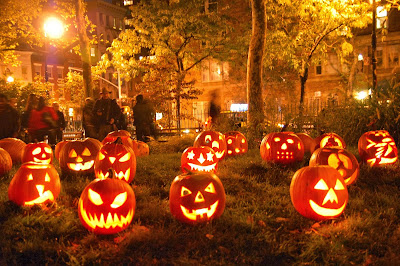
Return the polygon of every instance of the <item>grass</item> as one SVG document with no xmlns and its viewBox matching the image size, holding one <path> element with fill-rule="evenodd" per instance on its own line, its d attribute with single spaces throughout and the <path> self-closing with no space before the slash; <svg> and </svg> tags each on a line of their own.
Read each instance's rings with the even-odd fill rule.
<svg viewBox="0 0 400 266">
<path fill-rule="evenodd" d="M 400 176 L 399 165 L 381 168 L 371 168 L 362 164 L 359 179 L 349 187 L 349 202 L 343 214 L 338 219 L 316 222 L 305 218 L 298 214 L 292 205 L 289 192 L 291 178 L 296 170 L 307 164 L 308 155 L 303 162 L 287 167 L 267 164 L 261 160 L 258 150 L 251 150 L 244 156 L 226 159 L 220 162 L 218 173 L 226 192 L 226 206 L 223 215 L 218 219 L 207 224 L 192 226 L 177 222 L 169 212 L 168 198 L 170 185 L 175 176 L 180 174 L 180 157 L 183 150 L 190 141 L 186 139 L 172 141 L 151 146 L 151 156 L 137 158 L 137 172 L 132 186 L 136 195 L 137 206 L 133 222 L 127 229 L 118 234 L 102 236 L 89 233 L 80 223 L 77 212 L 77 204 L 81 192 L 93 177 L 77 177 L 67 176 L 62 179 L 62 191 L 56 203 L 50 206 L 26 208 L 17 206 L 8 200 L 7 189 L 13 175 L 19 166 L 14 166 L 10 174 L 0 179 L 0 264 L 34 265 L 55 264 L 85 265 L 102 264 L 135 264 L 139 265 L 160 264 L 252 265 L 256 264 L 283 265 L 357 264 L 390 265 L 400 264 Z"/>
</svg>

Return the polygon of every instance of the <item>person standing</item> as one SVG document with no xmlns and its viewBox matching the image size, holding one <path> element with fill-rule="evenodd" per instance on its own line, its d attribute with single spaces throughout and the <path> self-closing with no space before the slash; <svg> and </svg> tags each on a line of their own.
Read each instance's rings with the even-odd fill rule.
<svg viewBox="0 0 400 266">
<path fill-rule="evenodd" d="M 111 99 L 109 95 L 111 93 L 103 86 L 101 93 L 101 98 L 96 101 L 93 110 L 93 114 L 95 118 L 96 124 L 98 127 L 98 138 L 100 141 L 104 139 L 108 133 L 112 131 L 117 130 L 116 124 L 115 124 L 120 115 L 120 106 L 116 103 L 115 99 Z"/>
<path fill-rule="evenodd" d="M 96 138 L 97 140 L 97 132 L 94 117 L 93 110 L 95 102 L 94 101 L 91 97 L 87 97 L 85 100 L 85 104 L 82 111 L 82 121 L 83 127 L 85 131 L 85 137 Z"/>
<path fill-rule="evenodd" d="M 221 108 L 217 101 L 217 94 L 214 90 L 211 95 L 211 97 L 209 109 L 209 115 L 211 119 L 211 128 L 215 129 L 219 122 L 219 118 L 221 110 Z"/>
<path fill-rule="evenodd" d="M 9 104 L 7 96 L 3 94 L 0 94 L 0 119 L 1 123 L 0 130 L 0 139 L 7 138 L 13 138 L 17 137 L 20 127 L 20 117 L 18 111 L 15 109 Z"/>
<path fill-rule="evenodd" d="M 50 145 L 54 146 L 56 143 L 55 129 L 57 126 L 58 116 L 53 108 L 49 106 L 46 106 L 45 101 L 45 97 L 39 97 L 37 107 L 31 111 L 31 113 L 28 124 L 28 131 L 32 138 L 32 141 L 36 141 L 40 142 L 45 140 L 45 136 L 47 136 Z"/>
<path fill-rule="evenodd" d="M 36 108 L 38 100 L 37 96 L 35 94 L 31 93 L 28 97 L 26 103 L 25 109 L 22 113 L 21 118 L 21 129 L 20 134 L 21 138 L 24 142 L 29 143 L 32 141 L 30 135 L 28 131 L 29 125 L 29 120 L 31 113 L 32 110 Z"/>
<path fill-rule="evenodd" d="M 133 116 L 134 120 L 133 123 L 136 129 L 136 134 L 137 140 L 147 142 L 149 141 L 149 136 L 152 135 L 156 138 L 155 126 L 154 124 L 155 112 L 153 106 L 146 100 L 144 100 L 143 95 L 140 94 L 136 96 L 136 103 L 133 109 Z"/>
<path fill-rule="evenodd" d="M 55 101 L 52 105 L 52 106 L 58 117 L 58 124 L 55 130 L 56 143 L 57 143 L 63 140 L 63 132 L 66 126 L 65 116 L 64 115 L 62 111 L 60 111 L 59 106 L 60 105 L 56 102 Z"/>
</svg>

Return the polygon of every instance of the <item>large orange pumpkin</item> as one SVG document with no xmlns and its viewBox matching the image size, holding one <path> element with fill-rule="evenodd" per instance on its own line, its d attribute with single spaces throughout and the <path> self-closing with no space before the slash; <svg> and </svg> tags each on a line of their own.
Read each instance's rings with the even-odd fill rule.
<svg viewBox="0 0 400 266">
<path fill-rule="evenodd" d="M 320 165 L 316 166 L 307 166 L 300 169 L 293 176 L 290 187 L 290 194 L 293 205 L 298 212 L 305 217 L 316 220 L 323 220 L 335 218 L 341 215 L 347 205 L 348 199 L 348 194 L 347 187 L 342 177 L 336 169 L 326 165 Z"/>
<path fill-rule="evenodd" d="M 11 157 L 7 151 L 1 148 L 0 149 L 0 177 L 4 175 L 10 171 L 12 167 L 12 161 Z"/>
<path fill-rule="evenodd" d="M 260 148 L 260 152 L 261 156 L 264 161 L 277 163 L 284 164 L 288 164 L 303 160 L 304 154 L 304 147 L 302 141 L 294 133 L 288 132 L 276 132 L 274 133 L 270 133 L 264 137 L 261 143 Z"/>
<path fill-rule="evenodd" d="M 197 135 L 197 136 L 194 142 L 193 147 L 196 147 L 207 146 L 213 149 L 218 159 L 221 160 L 226 156 L 227 150 L 227 146 L 226 142 L 225 137 L 222 133 L 215 131 L 204 131 Z"/>
<path fill-rule="evenodd" d="M 222 184 L 219 178 L 215 174 L 209 173 L 194 173 L 190 174 L 183 174 L 176 177 L 171 184 L 169 196 L 169 204 L 172 215 L 178 220 L 185 223 L 192 224 L 206 223 L 221 216 L 225 207 L 225 192 Z"/>
<path fill-rule="evenodd" d="M 18 164 L 22 162 L 22 158 L 24 149 L 26 145 L 26 143 L 19 139 L 15 138 L 6 138 L 0 140 L 0 148 L 2 148 L 7 151 L 10 155 L 14 164 Z"/>
<path fill-rule="evenodd" d="M 78 212 L 80 220 L 83 226 L 90 231 L 97 234 L 112 234 L 120 232 L 129 226 L 133 219 L 135 211 L 136 203 L 134 191 L 130 185 L 124 181 L 113 178 L 109 178 L 105 179 L 96 179 L 87 185 L 81 194 L 78 205 Z"/>
<path fill-rule="evenodd" d="M 22 163 L 29 162 L 35 162 L 47 164 L 51 164 L 53 160 L 53 151 L 49 144 L 45 142 L 39 142 L 37 143 L 30 143 L 25 146 L 22 159 Z"/>
<path fill-rule="evenodd" d="M 8 196 L 10 200 L 21 206 L 31 206 L 35 204 L 53 203 L 60 193 L 61 187 L 60 179 L 58 173 L 53 165 L 32 162 L 28 162 L 21 165 L 11 181 L 8 190 Z"/>
<path fill-rule="evenodd" d="M 398 156 L 398 152 L 397 147 L 394 140 L 387 130 L 377 130 L 375 131 L 370 131 L 363 134 L 360 138 L 358 142 L 358 149 L 360 157 L 362 161 L 367 163 L 372 166 L 376 166 L 390 164 L 394 164 L 397 160 Z"/>
</svg>

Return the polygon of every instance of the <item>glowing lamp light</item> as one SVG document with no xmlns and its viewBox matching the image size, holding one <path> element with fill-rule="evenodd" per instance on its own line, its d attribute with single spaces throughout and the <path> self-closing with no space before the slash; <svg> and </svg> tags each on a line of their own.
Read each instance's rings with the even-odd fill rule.
<svg viewBox="0 0 400 266">
<path fill-rule="evenodd" d="M 14 77 L 10 76 L 8 76 L 6 80 L 7 80 L 8 83 L 10 83 L 14 82 Z"/>
<path fill-rule="evenodd" d="M 74 113 L 74 112 L 73 108 L 69 108 L 68 111 L 69 116 L 71 116 L 72 117 Z"/>
<path fill-rule="evenodd" d="M 54 17 L 49 17 L 44 24 L 44 29 L 46 36 L 50 37 L 51 38 L 59 38 L 63 35 L 64 31 L 64 26 L 62 22 L 58 19 Z"/>
<path fill-rule="evenodd" d="M 357 99 L 358 100 L 362 100 L 366 99 L 369 95 L 368 91 L 361 91 L 359 92 L 355 95 L 356 100 Z"/>
<path fill-rule="evenodd" d="M 362 54 L 359 54 L 358 57 L 358 61 L 363 61 L 364 59 Z"/>
<path fill-rule="evenodd" d="M 162 119 L 163 116 L 162 113 L 156 113 L 156 120 L 158 120 Z"/>
<path fill-rule="evenodd" d="M 230 111 L 235 112 L 244 112 L 248 110 L 248 104 L 231 104 Z"/>
</svg>

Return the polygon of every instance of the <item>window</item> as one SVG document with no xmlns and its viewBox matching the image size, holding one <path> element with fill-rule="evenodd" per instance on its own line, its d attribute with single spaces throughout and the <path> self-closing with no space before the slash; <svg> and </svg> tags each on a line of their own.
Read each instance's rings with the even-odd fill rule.
<svg viewBox="0 0 400 266">
<path fill-rule="evenodd" d="M 381 67 L 379 68 L 383 67 L 383 50 L 377 50 L 376 53 L 377 67 Z"/>
<path fill-rule="evenodd" d="M 26 79 L 27 79 L 28 69 L 28 67 L 26 66 L 21 66 L 21 73 L 23 78 Z"/>
<path fill-rule="evenodd" d="M 113 28 L 116 29 L 117 27 L 116 22 L 117 24 L 116 19 L 117 18 L 113 18 Z"/>
<path fill-rule="evenodd" d="M 107 14 L 106 16 L 106 26 L 109 27 L 110 25 L 110 18 Z"/>
<path fill-rule="evenodd" d="M 322 66 L 320 63 L 317 67 L 316 65 L 316 75 L 321 75 L 322 73 Z"/>
<path fill-rule="evenodd" d="M 95 57 L 95 48 L 93 47 L 90 48 L 91 56 L 94 57 Z"/>
<path fill-rule="evenodd" d="M 34 64 L 34 76 L 41 76 L 41 71 L 42 65 L 36 64 Z"/>
<path fill-rule="evenodd" d="M 399 57 L 400 45 L 395 45 L 389 48 L 389 67 L 398 67 L 399 65 Z"/>
<path fill-rule="evenodd" d="M 133 4 L 133 0 L 124 0 L 124 6 L 134 5 Z"/>
<path fill-rule="evenodd" d="M 202 81 L 205 82 L 222 81 L 224 76 L 226 75 L 227 77 L 229 68 L 227 63 L 220 63 L 214 60 L 209 60 L 203 64 L 202 73 Z"/>
<path fill-rule="evenodd" d="M 376 25 L 377 29 L 386 28 L 387 28 L 388 23 L 387 19 L 388 19 L 387 15 L 387 11 L 386 11 L 385 7 L 381 6 L 378 6 L 376 9 Z"/>
<path fill-rule="evenodd" d="M 53 72 L 52 74 L 53 68 L 53 66 L 49 65 L 47 67 L 47 77 L 50 78 L 48 79 L 53 78 Z"/>
<path fill-rule="evenodd" d="M 104 25 L 104 22 L 103 13 L 99 13 L 99 15 L 100 25 Z"/>
<path fill-rule="evenodd" d="M 60 80 L 64 79 L 63 78 L 63 67 L 57 67 L 57 78 Z"/>
<path fill-rule="evenodd" d="M 120 19 L 119 28 L 119 30 L 122 30 L 123 29 L 123 25 L 124 23 L 123 19 Z"/>
</svg>

